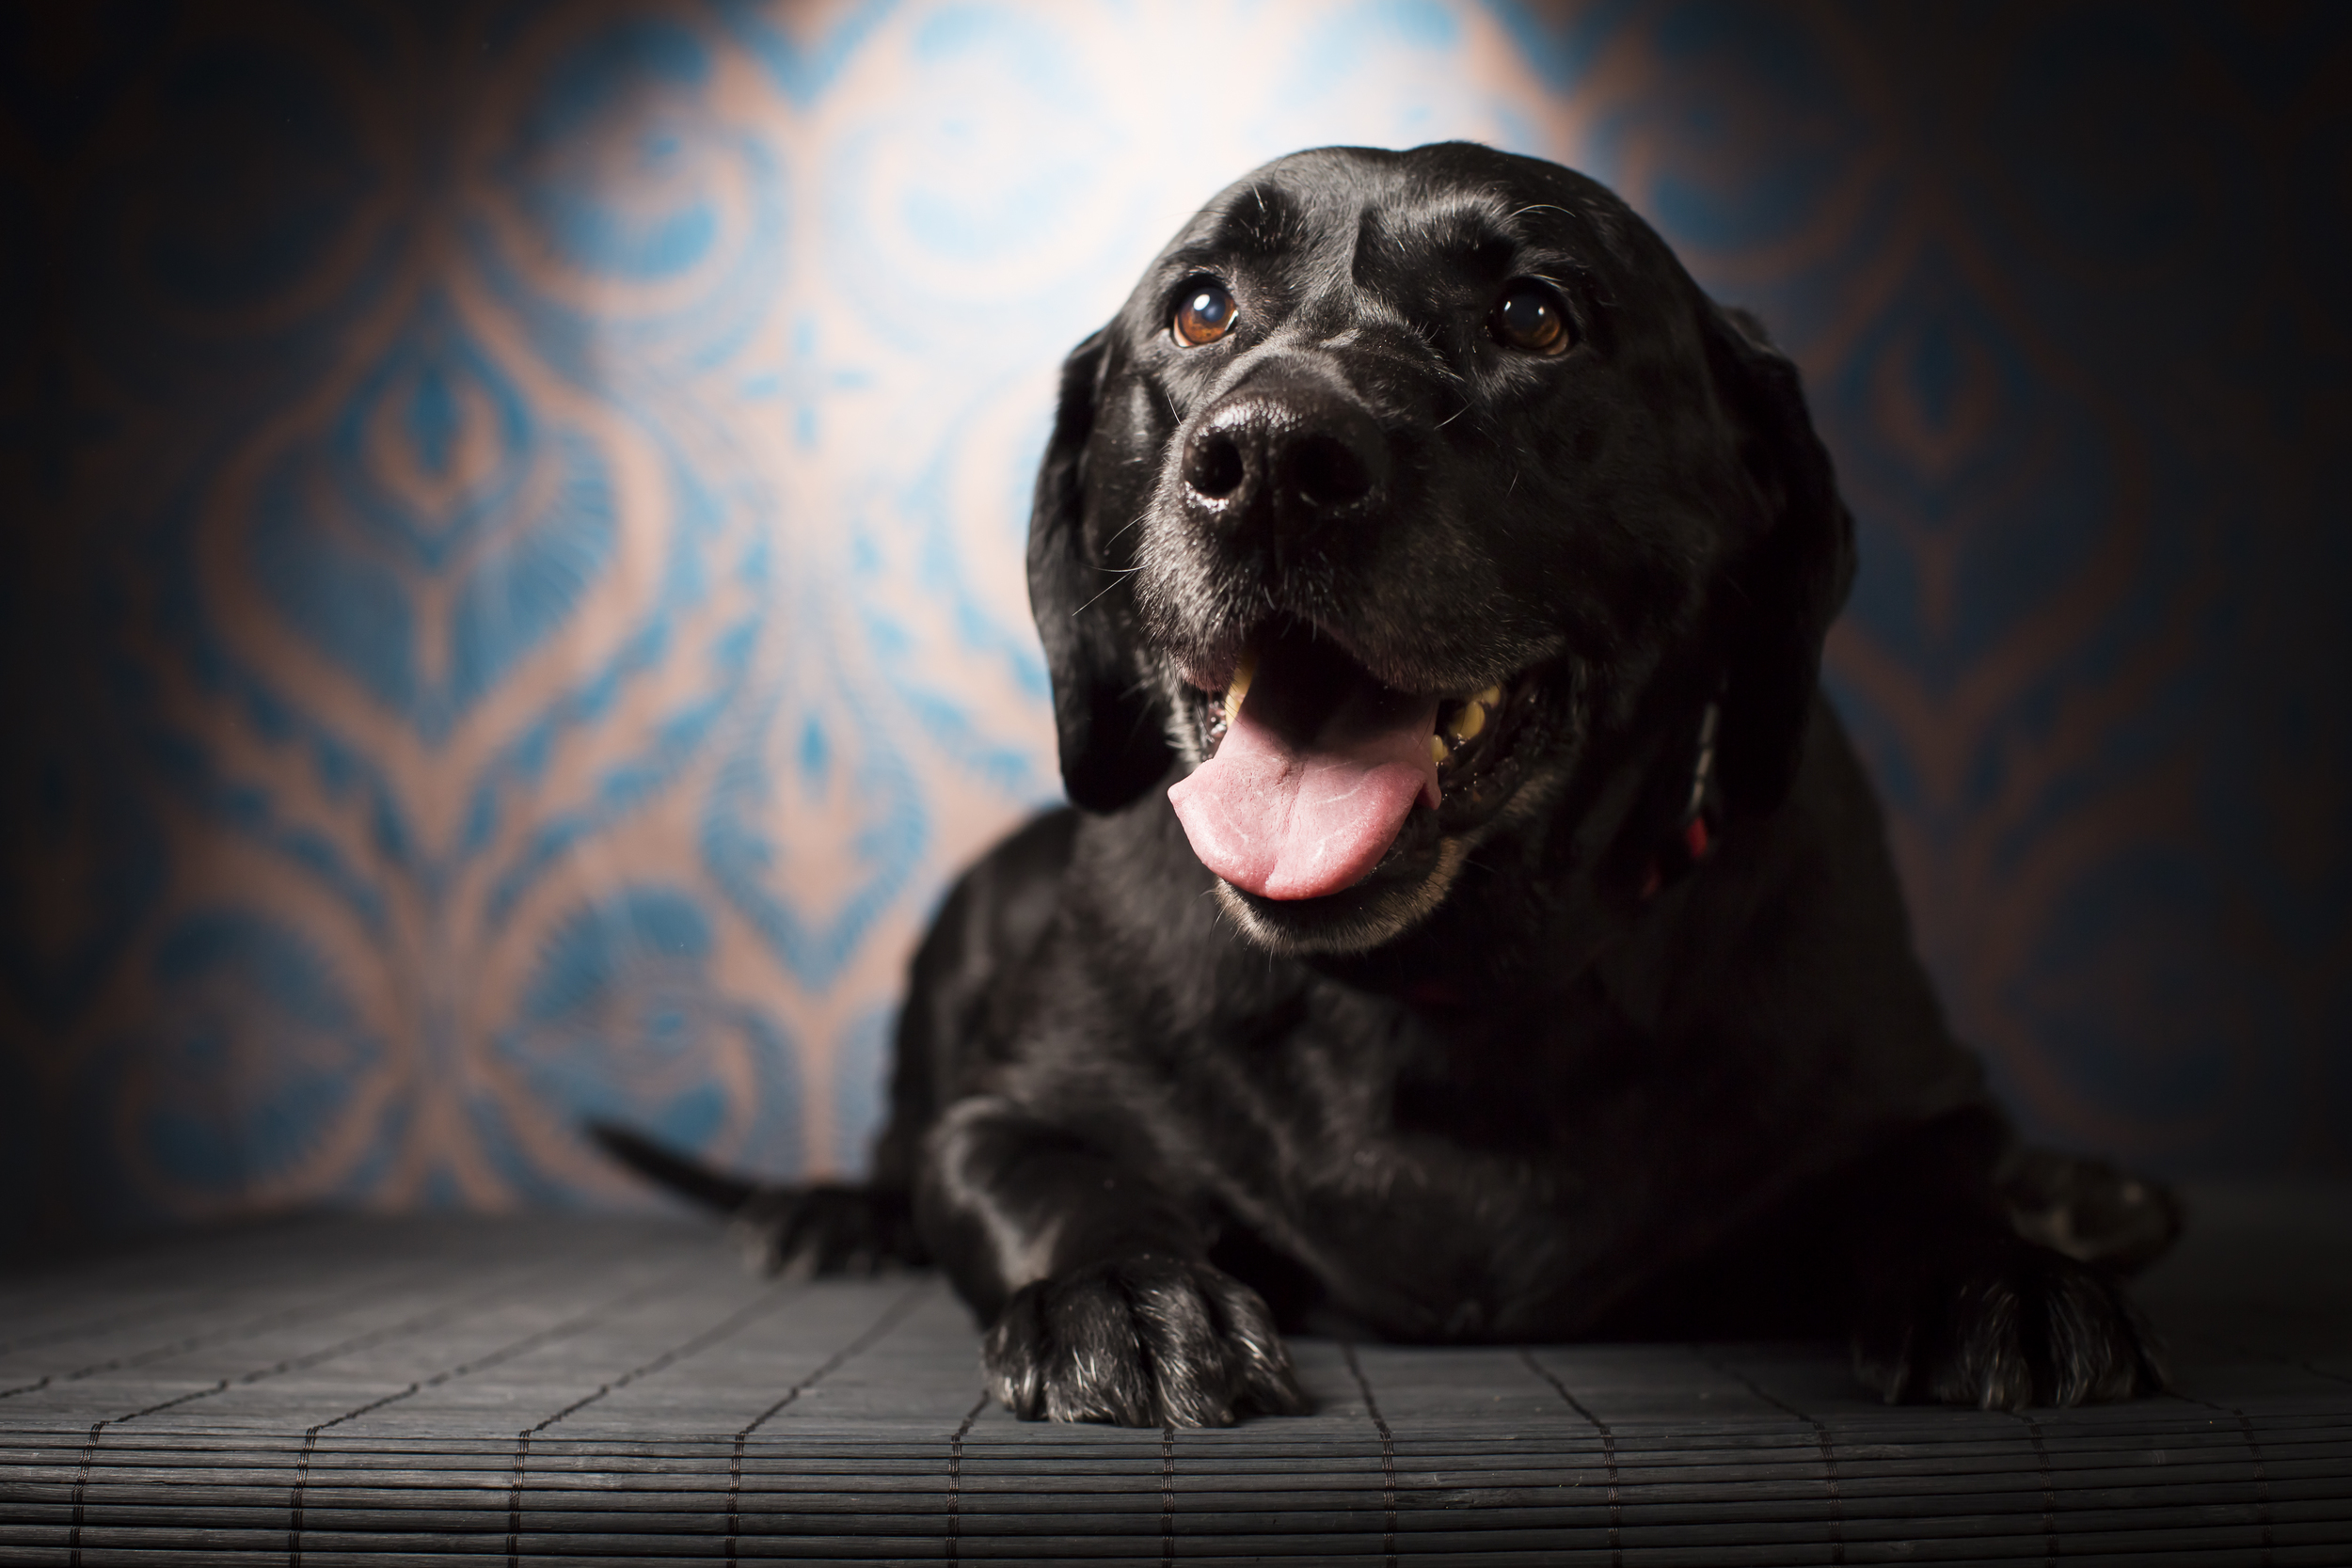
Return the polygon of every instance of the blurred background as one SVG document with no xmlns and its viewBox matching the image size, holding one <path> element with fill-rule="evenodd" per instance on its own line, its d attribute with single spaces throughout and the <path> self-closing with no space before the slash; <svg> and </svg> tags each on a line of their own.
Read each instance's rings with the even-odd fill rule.
<svg viewBox="0 0 2352 1568">
<path fill-rule="evenodd" d="M 2298 1174 L 2352 1167 L 2352 720 L 2338 686 L 2352 667 L 2352 8 L 2331 6 L 1237 0 L 1049 6 L 915 0 L 325 3 L 12 7 L 0 39 L 0 1247 L 281 1208 L 644 1204 L 577 1135 L 582 1115 L 624 1115 L 725 1164 L 774 1174 L 858 1171 L 874 1131 L 903 960 L 955 868 L 1059 789 L 1020 553 L 1056 366 L 1194 206 L 1256 163 L 1305 145 L 1471 138 L 1574 164 L 1618 188 L 1720 298 L 1756 308 L 1799 360 L 1864 536 L 1861 584 L 1829 650 L 1829 680 L 1883 788 L 1922 945 L 1954 1016 L 2031 1133 L 2172 1173 Z"/>
</svg>

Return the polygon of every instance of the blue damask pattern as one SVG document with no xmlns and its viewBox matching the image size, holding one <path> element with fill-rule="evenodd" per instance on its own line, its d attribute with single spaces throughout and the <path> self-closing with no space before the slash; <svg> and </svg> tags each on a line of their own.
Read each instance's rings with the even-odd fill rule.
<svg viewBox="0 0 2352 1568">
<path fill-rule="evenodd" d="M 1802 362 L 1865 533 L 1866 571 L 1830 654 L 1833 685 L 1884 785 L 1922 938 L 1960 1022 L 2038 1133 L 2177 1167 L 2341 1164 L 2352 1096 L 2347 727 L 2328 673 L 2347 667 L 2344 416 L 2352 31 L 2325 9 L 2264 19 L 2185 7 L 1975 8 L 1406 0 L 1106 6 L 913 0 L 58 7 L 0 22 L 0 210 L 17 215 L 0 262 L 0 1240 L 326 1200 L 386 1206 L 642 1202 L 580 1143 L 582 1116 L 623 1113 L 723 1162 L 775 1173 L 858 1167 L 874 1126 L 902 960 L 952 870 L 1057 786 L 1020 549 L 1057 363 L 1198 199 L 1253 163 L 1303 145 L 1472 137 L 1586 166 L 1647 213 L 1718 295 L 1759 309 Z"/>
</svg>

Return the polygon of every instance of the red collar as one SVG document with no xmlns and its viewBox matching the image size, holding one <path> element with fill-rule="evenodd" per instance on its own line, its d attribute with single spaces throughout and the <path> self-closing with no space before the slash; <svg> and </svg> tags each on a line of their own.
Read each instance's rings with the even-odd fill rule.
<svg viewBox="0 0 2352 1568">
<path fill-rule="evenodd" d="M 1639 896 L 1645 902 L 1667 885 L 1686 875 L 1710 855 L 1715 846 L 1721 813 L 1719 793 L 1714 786 L 1714 761 L 1720 713 L 1718 703 L 1710 701 L 1702 712 L 1698 729 L 1696 753 L 1685 805 L 1673 837 L 1648 863 Z"/>
</svg>

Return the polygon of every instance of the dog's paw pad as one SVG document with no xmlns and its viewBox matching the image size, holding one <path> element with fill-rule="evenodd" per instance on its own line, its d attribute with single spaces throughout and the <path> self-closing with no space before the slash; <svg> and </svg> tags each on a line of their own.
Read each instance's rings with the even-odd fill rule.
<svg viewBox="0 0 2352 1568">
<path fill-rule="evenodd" d="M 1226 1426 L 1247 1412 L 1295 1414 L 1308 1406 L 1264 1305 L 1254 1292 L 1212 1267 L 1161 1255 L 1146 1254 L 1032 1283 L 1014 1293 L 986 1338 L 984 1354 L 991 1387 L 1009 1410 L 1025 1419 L 1091 1420 L 1125 1425 Z"/>
<path fill-rule="evenodd" d="M 1856 1373 L 1889 1402 L 1933 1402 L 2010 1410 L 2036 1404 L 2068 1406 L 2162 1391 L 2165 1379 L 2153 1332 L 2112 1276 L 2042 1245 L 2022 1242 L 1984 1248 L 1946 1267 L 1922 1269 L 1884 1292 L 1854 1339 Z"/>
</svg>

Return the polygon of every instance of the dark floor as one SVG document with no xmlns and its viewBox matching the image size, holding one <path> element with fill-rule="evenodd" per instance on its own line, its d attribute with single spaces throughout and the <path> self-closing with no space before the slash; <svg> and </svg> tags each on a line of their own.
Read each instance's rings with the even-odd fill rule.
<svg viewBox="0 0 2352 1568">
<path fill-rule="evenodd" d="M 973 1327 L 936 1280 L 767 1285 L 744 1277 L 709 1227 L 630 1220 L 305 1220 L 184 1241 L 0 1279 L 0 1562 L 184 1562 L 248 1554 L 307 1564 L 429 1561 L 441 1554 L 628 1562 L 657 1559 L 1415 1560 L 1654 1563 L 1964 1561 L 2352 1562 L 2352 1189 L 2201 1191 L 2190 1239 L 2141 1291 L 2174 1345 L 2176 1393 L 2126 1405 L 2016 1416 L 1870 1404 L 1826 1346 L 1607 1346 L 1438 1352 L 1300 1340 L 1295 1348 L 1319 1413 L 1201 1433 L 1018 1424 L 980 1399 Z"/>
</svg>

